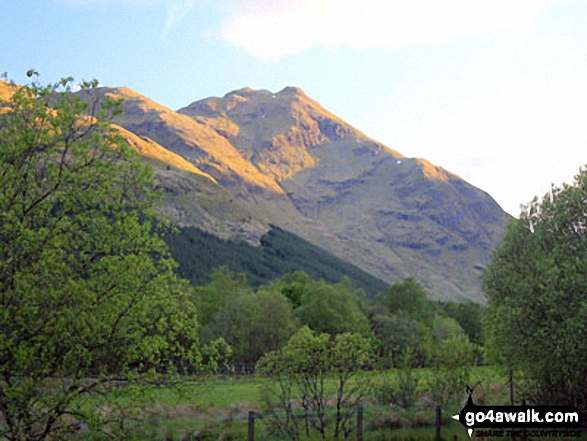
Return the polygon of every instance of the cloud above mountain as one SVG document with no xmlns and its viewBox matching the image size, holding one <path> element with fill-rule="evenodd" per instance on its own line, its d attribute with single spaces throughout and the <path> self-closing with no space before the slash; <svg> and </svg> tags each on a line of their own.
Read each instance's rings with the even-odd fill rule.
<svg viewBox="0 0 587 441">
<path fill-rule="evenodd" d="M 221 38 L 248 51 L 261 59 L 274 60 L 306 51 L 316 46 L 345 46 L 360 50 L 379 48 L 390 49 L 404 48 L 423 43 L 438 43 L 452 37 L 469 36 L 496 36 L 515 41 L 532 31 L 533 15 L 549 4 L 549 0 L 521 0 L 513 2 L 509 0 L 447 0 L 440 2 L 433 0 L 392 1 L 386 0 L 254 0 L 244 1 L 229 0 L 225 5 L 225 18 L 219 31 Z"/>
<path fill-rule="evenodd" d="M 162 32 L 162 35 L 166 35 L 179 23 L 192 12 L 198 0 L 55 0 L 59 3 L 71 6 L 84 7 L 90 7 L 94 6 L 103 7 L 123 7 L 148 8 L 156 6 L 165 8 L 165 19 Z"/>
<path fill-rule="evenodd" d="M 378 48 L 395 50 L 425 43 L 430 44 L 439 43 L 453 37 L 499 37 L 515 42 L 532 31 L 533 17 L 554 0 L 445 0 L 441 2 L 431 0 L 247 0 L 54 0 L 58 3 L 80 7 L 132 7 L 141 8 L 160 7 L 165 8 L 165 19 L 161 35 L 166 35 L 198 7 L 217 13 L 221 20 L 206 33 L 228 42 L 249 52 L 260 59 L 276 61 L 286 56 L 298 54 L 319 46 L 346 46 L 360 51 Z"/>
</svg>

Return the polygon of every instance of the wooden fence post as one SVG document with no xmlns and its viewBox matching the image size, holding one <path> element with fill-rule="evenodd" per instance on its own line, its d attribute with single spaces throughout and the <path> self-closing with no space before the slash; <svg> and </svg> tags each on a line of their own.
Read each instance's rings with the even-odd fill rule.
<svg viewBox="0 0 587 441">
<path fill-rule="evenodd" d="M 436 441 L 440 441 L 441 437 L 441 406 L 437 405 L 435 410 L 436 412 Z"/>
<path fill-rule="evenodd" d="M 363 407 L 361 406 L 362 407 L 358 407 L 357 414 L 357 426 L 356 431 L 357 437 L 357 441 L 362 441 L 363 439 Z"/>
<path fill-rule="evenodd" d="M 254 441 L 254 428 L 255 412 L 250 410 L 248 420 L 248 441 Z"/>
<path fill-rule="evenodd" d="M 509 391 L 510 405 L 513 406 L 514 406 L 514 394 L 513 375 L 513 370 L 511 367 L 509 370 Z"/>
<path fill-rule="evenodd" d="M 526 429 L 524 426 L 523 429 L 522 435 L 524 440 L 527 439 L 526 434 Z M 526 401 L 524 397 L 521 402 L 521 406 L 525 407 L 526 405 Z"/>
</svg>

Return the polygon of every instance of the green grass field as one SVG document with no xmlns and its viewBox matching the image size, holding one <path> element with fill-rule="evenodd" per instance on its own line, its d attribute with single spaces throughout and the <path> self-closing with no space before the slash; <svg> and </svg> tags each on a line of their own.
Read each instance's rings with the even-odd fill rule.
<svg viewBox="0 0 587 441">
<path fill-rule="evenodd" d="M 249 412 L 255 412 L 255 440 L 277 439 L 269 434 L 269 419 L 263 405 L 262 390 L 273 380 L 254 376 L 240 377 L 211 378 L 198 381 L 191 379 L 174 386 L 151 386 L 139 389 L 123 388 L 107 401 L 96 398 L 89 399 L 84 405 L 98 406 L 108 412 L 126 412 L 125 424 L 130 427 L 131 439 L 192 440 L 236 440 L 247 439 L 248 421 Z M 427 391 L 433 372 L 428 369 L 416 369 L 413 375 L 419 378 L 418 397 L 412 408 L 403 409 L 378 402 L 373 398 L 373 390 L 398 381 L 397 371 L 367 372 L 357 376 L 354 381 L 370 380 L 372 387 L 364 402 L 363 440 L 435 440 L 435 405 Z M 505 378 L 490 367 L 477 367 L 472 370 L 471 383 L 476 386 L 474 396 L 476 404 L 508 404 L 509 392 Z M 450 417 L 459 411 L 467 397 L 464 390 L 462 400 L 443 407 L 441 434 L 443 440 L 465 440 L 469 438 L 464 428 Z M 325 415 L 327 424 L 332 424 L 335 418 L 335 408 L 328 408 Z M 334 392 L 336 379 L 326 379 L 326 393 Z M 348 439 L 357 439 L 354 431 Z M 356 414 L 351 418 L 356 421 Z"/>
</svg>

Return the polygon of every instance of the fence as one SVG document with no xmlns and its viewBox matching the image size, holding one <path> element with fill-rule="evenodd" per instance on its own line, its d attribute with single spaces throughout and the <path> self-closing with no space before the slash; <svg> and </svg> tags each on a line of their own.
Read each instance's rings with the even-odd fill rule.
<svg viewBox="0 0 587 441">
<path fill-rule="evenodd" d="M 441 441 L 442 413 L 442 406 L 436 406 L 434 407 L 421 407 L 403 410 L 434 410 L 435 414 L 435 421 L 434 425 L 435 429 L 435 441 Z M 356 425 L 354 430 L 355 434 L 354 440 L 363 441 L 363 437 L 364 429 L 363 425 L 364 421 L 364 408 L 359 406 L 356 410 Z M 248 422 L 247 441 L 255 441 L 255 421 L 258 417 L 258 414 L 254 411 L 250 411 L 248 415 Z"/>
<path fill-rule="evenodd" d="M 368 405 L 347 410 L 352 410 L 352 420 L 347 428 L 347 432 L 335 437 L 334 432 L 336 417 L 336 409 L 328 409 L 324 418 L 326 422 L 326 430 L 323 436 L 316 429 L 306 433 L 304 423 L 304 417 L 307 413 L 300 412 L 299 431 L 295 437 L 277 433 L 271 425 L 271 415 L 258 410 L 242 411 L 227 418 L 210 416 L 205 419 L 187 419 L 182 422 L 178 420 L 165 422 L 164 420 L 152 421 L 157 427 L 147 439 L 173 439 L 182 441 L 227 439 L 238 440 L 259 441 L 296 439 L 310 441 L 326 439 L 355 440 L 421 439 L 430 441 L 444 439 L 465 441 L 469 439 L 467 433 L 459 423 L 451 419 L 451 415 L 457 413 L 460 409 L 454 409 L 450 406 L 417 407 L 405 409 L 400 407 L 392 409 L 387 406 Z M 170 422 L 175 427 L 171 430 Z"/>
<path fill-rule="evenodd" d="M 181 382 L 178 388 L 154 387 L 143 393 L 134 403 L 139 411 L 139 418 L 131 425 L 138 430 L 149 431 L 157 435 L 138 439 L 178 439 L 183 441 L 211 439 L 252 439 L 258 441 L 279 439 L 274 430 L 272 415 L 289 413 L 290 417 L 296 419 L 298 439 L 322 439 L 320 432 L 314 427 L 317 418 L 321 418 L 326 426 L 327 438 L 333 437 L 337 429 L 337 402 L 336 397 L 338 382 L 337 378 L 325 378 L 324 383 L 324 402 L 320 405 L 313 404 L 297 392 L 287 397 L 287 403 L 272 400 L 275 406 L 269 403 L 263 393 L 275 384 L 275 379 L 252 375 L 240 375 Z M 459 402 L 437 409 L 435 396 L 427 391 L 435 376 L 431 370 L 416 370 L 412 376 L 420 380 L 415 403 L 399 407 L 401 403 L 382 394 L 384 387 L 397 384 L 399 380 L 395 373 L 381 372 L 367 372 L 348 381 L 350 400 L 344 402 L 344 410 L 349 416 L 345 421 L 347 433 L 340 434 L 339 439 L 375 439 L 379 440 L 415 437 L 419 439 L 468 439 L 468 435 L 460 423 L 451 419 L 452 415 L 460 411 L 463 403 Z M 476 370 L 474 385 L 487 375 L 493 378 L 495 373 Z M 353 392 L 364 380 L 368 386 L 357 399 Z M 506 399 L 506 390 L 496 391 L 500 401 Z M 489 394 L 489 382 L 481 388 Z M 311 416 L 311 412 L 322 412 L 321 416 Z M 496 397 L 488 395 L 488 399 L 495 403 Z M 293 439 L 286 433 L 283 439 Z M 307 436 L 306 424 L 311 427 Z"/>
</svg>

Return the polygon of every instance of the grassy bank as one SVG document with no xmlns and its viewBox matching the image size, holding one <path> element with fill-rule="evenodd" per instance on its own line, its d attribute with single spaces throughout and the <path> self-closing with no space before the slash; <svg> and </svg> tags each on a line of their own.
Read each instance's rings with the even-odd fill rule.
<svg viewBox="0 0 587 441">
<path fill-rule="evenodd" d="M 201 379 L 187 379 L 175 385 L 154 385 L 137 388 L 121 388 L 106 400 L 97 396 L 86 400 L 82 405 L 100 408 L 103 413 L 122 421 L 124 428 L 135 434 L 135 439 L 246 439 L 249 412 L 255 412 L 255 439 L 271 439 L 268 434 L 269 419 L 262 399 L 262 391 L 275 380 L 254 376 L 232 376 Z M 352 379 L 349 386 L 357 382 L 369 382 L 369 388 L 363 403 L 364 411 L 363 431 L 366 439 L 433 439 L 435 435 L 435 404 L 429 392 L 435 373 L 430 369 L 414 369 L 413 376 L 419 380 L 414 404 L 408 410 L 392 406 L 378 393 L 400 381 L 396 370 L 363 372 Z M 509 398 L 505 380 L 492 367 L 477 367 L 472 370 L 472 384 L 476 385 L 475 397 L 479 404 L 505 404 Z M 466 433 L 460 424 L 450 419 L 450 415 L 460 410 L 462 403 L 458 402 L 444 407 L 442 434 L 451 434 L 451 440 L 456 435 Z M 325 380 L 326 395 L 333 394 L 338 383 L 334 377 Z M 326 424 L 333 424 L 335 409 L 329 406 L 325 413 Z M 464 390 L 461 402 L 467 398 Z"/>
</svg>

